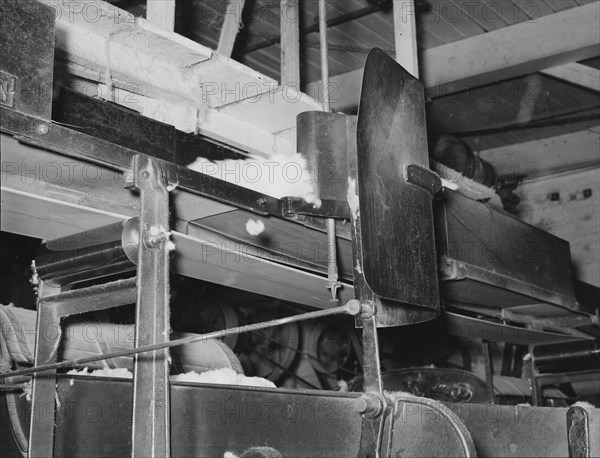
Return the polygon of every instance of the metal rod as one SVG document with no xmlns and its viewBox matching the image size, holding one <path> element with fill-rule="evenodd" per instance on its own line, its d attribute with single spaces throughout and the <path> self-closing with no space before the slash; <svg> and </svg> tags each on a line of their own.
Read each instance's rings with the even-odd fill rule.
<svg viewBox="0 0 600 458">
<path fill-rule="evenodd" d="M 327 31 L 326 8 L 326 0 L 319 0 L 319 25 L 320 43 L 321 65 L 321 75 L 323 90 L 323 109 L 326 113 L 331 111 L 329 79 Z M 331 290 L 332 297 L 331 302 L 337 302 L 337 291 L 341 286 L 339 279 L 337 264 L 336 235 L 335 220 L 328 217 L 327 222 L 328 248 L 328 275 L 327 288 Z"/>
<path fill-rule="evenodd" d="M 383 9 L 383 4 L 368 6 L 349 13 L 343 14 L 326 21 L 327 23 L 327 27 L 334 27 L 380 11 Z M 244 55 L 280 43 L 281 36 L 274 36 L 257 43 L 249 46 L 243 49 L 240 54 Z M 303 35 L 319 31 L 319 24 L 317 23 L 302 29 L 300 33 Z"/>
<path fill-rule="evenodd" d="M 327 221 L 328 249 L 328 277 L 327 286 L 331 291 L 332 297 L 331 302 L 338 302 L 337 291 L 342 285 L 339 281 L 337 262 L 336 232 L 335 221 L 333 218 L 328 218 Z"/>
<path fill-rule="evenodd" d="M 324 111 L 329 112 L 331 111 L 330 99 L 329 82 L 328 50 L 327 45 L 327 32 L 326 9 L 326 0 L 319 0 L 319 25 L 320 43 L 321 65 L 321 76 L 323 87 L 323 107 Z"/>
<path fill-rule="evenodd" d="M 231 335 L 255 331 L 271 327 L 281 326 L 289 323 L 320 318 L 340 314 L 358 315 L 362 311 L 362 306 L 358 301 L 353 299 L 343 306 L 325 310 L 321 310 L 259 323 L 241 326 L 183 338 L 167 342 L 114 352 L 109 354 L 99 355 L 73 360 L 50 364 L 39 365 L 35 367 L 4 373 L 0 373 L 0 379 L 15 376 L 26 375 L 40 372 L 72 367 L 99 361 L 127 356 L 189 344 L 210 339 L 216 339 Z"/>
</svg>

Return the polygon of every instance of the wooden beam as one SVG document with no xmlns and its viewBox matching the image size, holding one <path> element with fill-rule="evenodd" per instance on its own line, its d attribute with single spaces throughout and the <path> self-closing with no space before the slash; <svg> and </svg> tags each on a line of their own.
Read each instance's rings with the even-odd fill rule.
<svg viewBox="0 0 600 458">
<path fill-rule="evenodd" d="M 174 31 L 175 19 L 175 0 L 147 0 L 147 4 L 146 17 L 148 21 L 168 31 Z"/>
<path fill-rule="evenodd" d="M 514 176 L 526 176 L 532 178 L 536 178 L 570 170 L 579 169 L 595 164 L 600 166 L 600 126 L 578 132 L 512 145 L 481 151 L 479 156 L 493 165 L 499 176 L 507 177 Z"/>
<path fill-rule="evenodd" d="M 542 70 L 541 73 L 554 77 L 579 86 L 599 92 L 600 92 L 600 70 L 589 66 L 574 62 L 567 64 Z"/>
<path fill-rule="evenodd" d="M 431 97 L 439 97 L 485 84 L 523 75 L 596 56 L 600 54 L 600 29 L 597 25 L 600 20 L 600 2 L 595 2 L 538 18 L 535 22 L 520 23 L 426 50 L 421 55 L 422 80 Z M 331 77 L 331 82 L 335 88 L 332 107 L 339 110 L 357 107 L 362 81 L 362 69 Z M 318 82 L 312 82 L 304 89 L 307 94 L 318 94 Z"/>
<path fill-rule="evenodd" d="M 416 15 L 414 0 L 394 0 L 393 5 L 396 60 L 410 73 L 417 78 L 419 78 L 419 74 L 417 48 L 417 36 L 415 16 Z"/>
<path fill-rule="evenodd" d="M 299 89 L 300 79 L 300 40 L 299 13 L 299 5 L 298 0 L 281 0 L 281 13 L 280 17 L 281 29 L 281 85 L 296 85 Z"/>
<path fill-rule="evenodd" d="M 159 121 L 167 123 L 187 132 L 196 132 L 229 144 L 250 153 L 268 157 L 275 154 L 290 156 L 296 153 L 295 117 L 300 112 L 320 109 L 320 104 L 291 87 L 281 90 L 275 80 L 178 34 L 168 31 L 105 2 L 93 2 L 93 9 L 83 2 L 42 0 L 57 8 L 56 35 L 56 60 L 70 81 L 80 81 L 79 91 L 90 96 L 110 93 L 111 100 Z M 97 13 L 98 20 L 90 21 L 92 12 Z"/>
<path fill-rule="evenodd" d="M 238 32 L 240 28 L 245 0 L 228 0 L 226 11 L 218 45 L 217 52 L 222 55 L 227 57 L 231 57 Z"/>
</svg>

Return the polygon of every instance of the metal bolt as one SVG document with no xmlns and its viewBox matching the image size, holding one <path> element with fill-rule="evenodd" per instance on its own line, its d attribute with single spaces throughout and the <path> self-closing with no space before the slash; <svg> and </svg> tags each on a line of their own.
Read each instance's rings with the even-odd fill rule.
<svg viewBox="0 0 600 458">
<path fill-rule="evenodd" d="M 365 393 L 364 395 L 354 401 L 354 407 L 356 411 L 370 418 L 375 418 L 381 414 L 384 409 L 384 405 L 383 401 L 380 396 L 375 393 Z"/>
<path fill-rule="evenodd" d="M 36 128 L 36 132 L 41 135 L 44 135 L 48 133 L 49 132 L 49 128 L 47 125 L 43 124 L 39 124 Z"/>
<path fill-rule="evenodd" d="M 375 304 L 371 301 L 365 301 L 365 302 L 361 304 L 361 317 L 364 318 L 368 318 L 372 317 L 375 313 L 375 308 L 376 310 Z"/>
<path fill-rule="evenodd" d="M 142 177 L 146 179 L 148 179 L 150 177 L 150 173 L 147 171 L 143 171 L 142 173 Z"/>
<path fill-rule="evenodd" d="M 163 227 L 157 226 L 152 226 L 147 232 L 145 238 L 145 242 L 146 246 L 150 248 L 154 248 L 167 242 L 170 236 L 170 233 L 166 231 Z"/>
<path fill-rule="evenodd" d="M 362 310 L 362 304 L 356 299 L 351 299 L 346 305 L 346 306 L 350 315 L 355 316 L 359 314 Z"/>
</svg>

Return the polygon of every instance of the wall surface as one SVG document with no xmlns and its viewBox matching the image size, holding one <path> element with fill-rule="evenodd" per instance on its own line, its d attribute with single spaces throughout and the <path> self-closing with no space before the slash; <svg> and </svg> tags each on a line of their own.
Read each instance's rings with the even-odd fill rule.
<svg viewBox="0 0 600 458">
<path fill-rule="evenodd" d="M 600 168 L 593 168 L 564 174 L 548 176 L 535 181 L 526 182 L 518 188 L 516 192 L 522 200 L 519 206 L 520 216 L 524 221 L 569 241 L 571 246 L 571 254 L 577 278 L 593 285 L 600 286 Z"/>
</svg>

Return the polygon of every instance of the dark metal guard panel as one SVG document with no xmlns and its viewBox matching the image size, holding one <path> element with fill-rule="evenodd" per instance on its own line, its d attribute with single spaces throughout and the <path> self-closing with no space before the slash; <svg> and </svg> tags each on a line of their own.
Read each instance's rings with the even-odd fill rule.
<svg viewBox="0 0 600 458">
<path fill-rule="evenodd" d="M 436 205 L 436 222 L 438 250 L 440 254 L 440 266 L 444 282 L 443 289 L 446 298 L 457 301 L 477 303 L 492 306 L 512 306 L 543 301 L 563 307 L 577 308 L 573 285 L 573 275 L 569 243 L 557 237 L 525 223 L 505 213 L 451 191 L 445 189 L 443 204 Z M 514 292 L 522 296 L 516 298 Z"/>
<path fill-rule="evenodd" d="M 2 56 L 0 60 L 0 104 L 43 119 L 50 120 L 52 105 L 54 57 L 54 35 L 55 9 L 38 1 L 21 0 L 17 1 L 0 1 L 0 15 L 1 19 L 0 34 L 0 48 Z"/>
<path fill-rule="evenodd" d="M 362 249 L 362 263 L 365 280 L 372 291 L 383 298 L 417 306 L 439 310 L 439 300 L 431 195 L 425 190 L 404 180 L 405 169 L 410 163 L 428 167 L 425 108 L 422 84 L 380 50 L 374 49 L 368 56 L 364 73 L 357 128 L 358 168 Z"/>
</svg>

